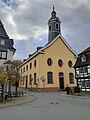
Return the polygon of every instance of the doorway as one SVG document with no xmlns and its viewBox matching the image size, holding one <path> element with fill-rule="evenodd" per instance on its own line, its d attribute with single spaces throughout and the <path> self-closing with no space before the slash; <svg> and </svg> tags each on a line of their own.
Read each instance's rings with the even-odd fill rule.
<svg viewBox="0 0 90 120">
<path fill-rule="evenodd" d="M 64 88 L 64 75 L 61 71 L 59 74 L 59 84 L 60 90 L 63 90 Z"/>
</svg>

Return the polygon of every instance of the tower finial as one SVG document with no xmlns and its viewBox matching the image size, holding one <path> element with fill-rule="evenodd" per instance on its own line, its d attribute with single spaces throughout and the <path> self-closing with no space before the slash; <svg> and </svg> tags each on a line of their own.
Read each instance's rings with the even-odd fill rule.
<svg viewBox="0 0 90 120">
<path fill-rule="evenodd" d="M 53 12 L 55 8 L 53 4 Z"/>
</svg>

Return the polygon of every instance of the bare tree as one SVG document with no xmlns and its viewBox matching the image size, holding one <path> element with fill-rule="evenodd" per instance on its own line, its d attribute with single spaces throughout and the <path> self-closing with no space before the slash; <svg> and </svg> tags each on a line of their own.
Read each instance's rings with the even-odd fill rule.
<svg viewBox="0 0 90 120">
<path fill-rule="evenodd" d="M 15 87 L 15 93 L 17 97 L 17 92 L 19 84 L 20 74 L 20 68 L 19 67 L 22 63 L 22 61 L 18 60 L 9 61 L 11 60 L 8 61 L 4 64 L 8 65 L 6 67 L 6 75 L 8 78 L 8 80 L 9 78 L 11 83 L 12 81 L 12 83 Z"/>
</svg>

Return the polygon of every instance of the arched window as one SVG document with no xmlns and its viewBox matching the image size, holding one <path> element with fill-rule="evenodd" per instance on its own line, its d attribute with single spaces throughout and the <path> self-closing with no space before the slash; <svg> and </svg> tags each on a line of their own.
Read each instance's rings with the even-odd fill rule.
<svg viewBox="0 0 90 120">
<path fill-rule="evenodd" d="M 21 69 L 21 75 L 22 73 L 22 67 Z"/>
<path fill-rule="evenodd" d="M 23 72 L 25 72 L 25 67 L 23 67 Z"/>
<path fill-rule="evenodd" d="M 26 71 L 28 71 L 28 65 L 26 65 Z"/>
<path fill-rule="evenodd" d="M 50 67 L 52 64 L 52 59 L 50 58 L 48 58 L 47 63 Z"/>
<path fill-rule="evenodd" d="M 34 73 L 34 84 L 36 84 L 36 73 Z"/>
<path fill-rule="evenodd" d="M 30 70 L 32 67 L 32 63 L 30 63 Z"/>
<path fill-rule="evenodd" d="M 55 25 L 57 31 L 59 28 L 59 24 L 57 23 Z"/>
<path fill-rule="evenodd" d="M 64 73 L 62 72 L 59 73 L 59 78 L 64 78 Z"/>
<path fill-rule="evenodd" d="M 30 73 L 29 84 L 30 86 L 32 83 L 32 75 Z"/>
<path fill-rule="evenodd" d="M 63 62 L 60 58 L 60 60 L 58 60 L 58 64 L 61 68 L 63 66 Z"/>
<path fill-rule="evenodd" d="M 74 84 L 74 77 L 73 73 L 69 73 L 69 78 L 70 84 Z"/>
<path fill-rule="evenodd" d="M 47 82 L 48 84 L 52 84 L 53 82 L 53 73 L 52 72 L 48 72 L 47 75 Z"/>
<path fill-rule="evenodd" d="M 69 60 L 68 65 L 71 69 L 72 66 L 73 65 L 71 60 Z"/>
<path fill-rule="evenodd" d="M 36 69 L 36 59 L 34 62 L 34 66 Z"/>
</svg>

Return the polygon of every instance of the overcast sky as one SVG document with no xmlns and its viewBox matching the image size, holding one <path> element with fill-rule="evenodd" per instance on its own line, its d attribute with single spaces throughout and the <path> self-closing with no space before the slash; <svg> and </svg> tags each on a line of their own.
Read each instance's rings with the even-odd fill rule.
<svg viewBox="0 0 90 120">
<path fill-rule="evenodd" d="M 82 52 L 85 49 L 90 46 L 90 0 L 0 0 L 0 18 L 5 27 L 6 31 L 10 38 L 13 38 L 15 43 L 14 46 L 16 48 L 16 52 L 14 56 L 14 59 L 20 59 L 22 60 L 28 57 L 29 54 L 33 53 L 36 49 L 36 48 L 40 46 L 44 46 L 48 41 L 48 24 L 47 26 L 48 21 L 51 16 L 52 8 L 54 4 L 55 6 L 55 10 L 57 13 L 57 15 L 60 19 L 62 23 L 61 24 L 61 30 L 62 34 L 65 39 L 74 50 L 78 53 Z"/>
</svg>

